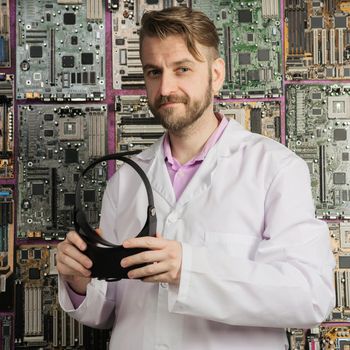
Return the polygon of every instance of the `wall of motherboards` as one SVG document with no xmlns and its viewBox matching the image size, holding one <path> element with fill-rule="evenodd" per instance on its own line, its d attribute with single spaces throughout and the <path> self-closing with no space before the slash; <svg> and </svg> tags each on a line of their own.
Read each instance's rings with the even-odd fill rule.
<svg viewBox="0 0 350 350">
<path fill-rule="evenodd" d="M 142 149 L 153 143 L 165 131 L 154 119 L 148 108 L 139 53 L 138 27 L 144 11 L 174 6 L 187 6 L 204 11 L 216 24 L 221 41 L 220 52 L 226 63 L 225 84 L 216 101 L 215 108 L 230 118 L 234 118 L 251 131 L 263 134 L 285 144 L 303 158 L 309 166 L 317 217 L 327 221 L 337 264 L 335 272 L 336 307 L 323 325 L 309 330 L 289 329 L 290 348 L 294 350 L 312 349 L 339 350 L 350 349 L 350 142 L 350 0 L 99 0 L 0 0 L 0 349 L 108 349 L 109 332 L 89 329 L 68 316 L 60 309 L 57 299 L 57 271 L 55 265 L 56 245 L 72 227 L 75 184 L 82 169 L 90 161 L 109 152 Z M 87 177 L 82 191 L 85 210 L 92 225 L 98 226 L 100 202 L 107 176 L 112 174 L 114 167 L 102 164 Z"/>
</svg>

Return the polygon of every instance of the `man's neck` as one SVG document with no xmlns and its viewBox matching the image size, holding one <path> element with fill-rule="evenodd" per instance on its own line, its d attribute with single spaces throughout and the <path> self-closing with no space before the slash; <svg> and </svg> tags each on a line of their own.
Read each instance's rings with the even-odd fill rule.
<svg viewBox="0 0 350 350">
<path fill-rule="evenodd" d="M 169 138 L 171 147 L 172 155 L 180 164 L 184 164 L 196 156 L 201 150 L 209 138 L 218 126 L 219 121 L 213 112 L 205 114 L 194 123 L 190 127 L 178 134 L 176 134 L 169 132 Z"/>
</svg>

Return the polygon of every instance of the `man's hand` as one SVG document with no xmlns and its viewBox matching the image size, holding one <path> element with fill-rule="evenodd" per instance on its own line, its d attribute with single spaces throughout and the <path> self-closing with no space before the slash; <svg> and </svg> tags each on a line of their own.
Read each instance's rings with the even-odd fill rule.
<svg viewBox="0 0 350 350">
<path fill-rule="evenodd" d="M 63 279 L 67 281 L 73 290 L 81 294 L 85 294 L 87 285 L 91 281 L 89 268 L 91 268 L 92 264 L 91 260 L 81 252 L 86 249 L 86 244 L 78 234 L 74 231 L 70 231 L 67 235 L 65 240 L 57 245 L 57 254 L 56 259 L 57 265 L 57 269 Z"/>
<path fill-rule="evenodd" d="M 182 247 L 179 241 L 165 239 L 159 234 L 155 237 L 130 238 L 122 243 L 125 248 L 144 248 L 151 249 L 125 258 L 120 262 L 123 268 L 141 264 L 147 264 L 146 266 L 129 271 L 128 276 L 129 278 L 134 279 L 140 278 L 145 282 L 162 282 L 179 285 L 180 280 L 182 257 Z"/>
</svg>

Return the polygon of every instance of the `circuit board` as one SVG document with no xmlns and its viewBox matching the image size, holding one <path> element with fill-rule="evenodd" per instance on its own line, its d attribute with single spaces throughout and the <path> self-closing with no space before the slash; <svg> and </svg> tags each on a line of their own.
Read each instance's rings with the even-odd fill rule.
<svg viewBox="0 0 350 350">
<path fill-rule="evenodd" d="M 281 117 L 280 102 L 233 102 L 221 101 L 214 104 L 215 110 L 219 112 L 229 119 L 231 118 L 239 122 L 246 129 L 265 136 L 275 140 L 281 143 Z"/>
<path fill-rule="evenodd" d="M 317 217 L 333 219 L 350 217 L 350 188 L 347 181 L 350 177 L 348 138 L 350 119 L 350 85 L 292 85 L 287 88 L 286 96 L 287 102 L 286 115 L 287 146 L 294 151 L 307 162 L 311 176 L 312 188 Z"/>
<path fill-rule="evenodd" d="M 17 99 L 39 99 L 47 101 L 75 101 L 100 100 L 105 97 L 105 38 L 104 21 L 105 13 L 103 0 L 41 0 L 39 6 L 36 0 L 16 0 L 17 10 L 17 56 L 16 60 L 17 70 Z"/>
<path fill-rule="evenodd" d="M 110 8 L 113 10 L 112 15 L 112 24 L 113 74 L 113 85 L 114 89 L 138 90 L 145 88 L 142 66 L 139 56 L 139 33 L 141 18 L 144 12 L 148 11 L 157 10 L 174 6 L 188 6 L 188 0 L 138 0 L 128 1 L 121 1 L 118 6 L 114 2 L 114 6 L 110 1 Z"/>
<path fill-rule="evenodd" d="M 220 98 L 238 98 L 277 97 L 282 94 L 282 77 L 281 60 L 282 56 L 280 18 L 278 0 L 265 1 L 261 0 L 253 2 L 249 0 L 239 1 L 222 0 L 218 1 L 202 0 L 192 0 L 192 8 L 203 11 L 213 20 L 218 32 L 220 40 L 220 54 L 225 60 L 226 75 L 224 85 L 220 93 Z"/>
<path fill-rule="evenodd" d="M 10 51 L 10 15 L 9 0 L 1 0 L 0 3 L 0 67 L 9 67 L 11 58 Z"/>
<path fill-rule="evenodd" d="M 19 180 L 17 238 L 25 238 L 64 239 L 68 228 L 72 228 L 73 218 L 73 209 L 75 194 L 75 185 L 80 176 L 82 170 L 90 160 L 106 155 L 106 120 L 107 114 L 106 105 L 76 105 L 72 106 L 52 105 L 23 105 L 19 106 L 19 162 Z M 95 167 L 91 174 L 91 179 L 84 183 L 83 196 L 86 212 L 89 222 L 93 225 L 98 225 L 99 219 L 100 203 L 106 179 L 106 164 Z"/>
<path fill-rule="evenodd" d="M 14 77 L 10 74 L 0 73 L 0 179 L 8 179 L 14 177 L 14 112 L 13 108 L 14 90 Z"/>
<path fill-rule="evenodd" d="M 60 308 L 57 293 L 57 273 L 55 256 L 58 250 L 53 246 L 49 245 L 26 245 L 20 246 L 17 252 L 18 275 L 16 281 L 16 308 L 15 331 L 15 339 L 16 349 L 27 349 L 33 347 L 37 349 L 96 349 L 107 350 L 109 336 L 108 331 L 104 331 L 94 332 L 69 316 Z"/>
<path fill-rule="evenodd" d="M 350 6 L 348 1 L 335 0 L 321 1 L 316 1 L 308 0 L 304 1 L 294 0 L 286 0 L 285 18 L 286 28 L 285 32 L 286 54 L 286 79 L 300 80 L 335 79 L 350 79 L 350 26 L 349 22 Z"/>
</svg>

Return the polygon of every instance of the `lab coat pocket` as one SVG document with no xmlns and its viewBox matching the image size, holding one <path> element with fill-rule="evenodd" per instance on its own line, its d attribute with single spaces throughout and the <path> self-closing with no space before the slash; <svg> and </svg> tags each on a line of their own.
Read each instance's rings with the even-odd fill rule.
<svg viewBox="0 0 350 350">
<path fill-rule="evenodd" d="M 228 254 L 237 257 L 247 258 L 252 260 L 258 247 L 259 241 L 260 243 L 260 238 L 256 237 L 256 236 L 232 233 L 220 232 L 209 231 L 205 233 L 205 244 L 210 250 L 214 249 L 216 253 L 221 252 L 224 254 Z"/>
</svg>

